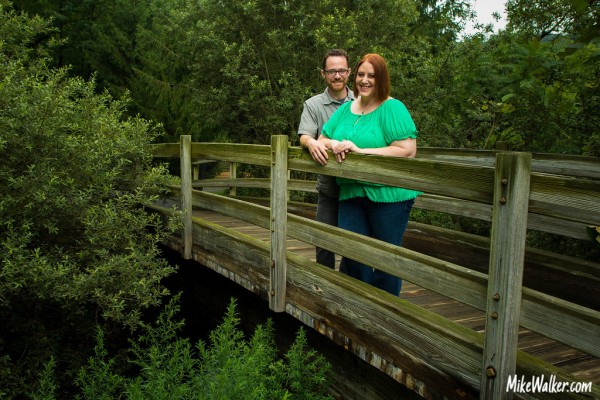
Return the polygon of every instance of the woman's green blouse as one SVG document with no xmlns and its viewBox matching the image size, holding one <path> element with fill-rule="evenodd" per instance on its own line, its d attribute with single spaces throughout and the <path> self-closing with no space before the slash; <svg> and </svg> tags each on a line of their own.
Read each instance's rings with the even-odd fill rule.
<svg viewBox="0 0 600 400">
<path fill-rule="evenodd" d="M 345 140 L 350 140 L 360 148 L 379 148 L 389 146 L 392 142 L 409 138 L 416 139 L 418 132 L 410 115 L 403 103 L 396 99 L 391 98 L 382 103 L 377 109 L 370 113 L 363 115 L 354 114 L 351 110 L 351 102 L 344 103 L 332 116 L 324 126 L 322 133 L 327 138 L 340 141 Z M 340 195 L 339 200 L 345 200 L 356 197 L 366 197 L 375 202 L 395 202 L 408 200 L 416 198 L 421 192 L 407 189 L 360 181 L 344 178 L 336 178 L 340 188 Z"/>
</svg>

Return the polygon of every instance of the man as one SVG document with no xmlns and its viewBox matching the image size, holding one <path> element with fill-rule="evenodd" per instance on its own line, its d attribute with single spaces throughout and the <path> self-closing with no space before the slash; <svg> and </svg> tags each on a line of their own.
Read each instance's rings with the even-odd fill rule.
<svg viewBox="0 0 600 400">
<path fill-rule="evenodd" d="M 343 102 L 354 100 L 354 93 L 348 88 L 347 84 L 351 71 L 349 67 L 348 56 L 344 50 L 336 49 L 329 51 L 324 55 L 321 74 L 327 85 L 324 92 L 312 97 L 305 101 L 298 132 L 301 146 L 307 148 L 314 161 L 322 165 L 326 165 L 328 156 L 325 146 L 317 140 L 321 134 L 322 127 Z M 339 189 L 333 176 L 319 175 L 317 181 L 318 198 L 317 203 L 317 221 L 337 226 L 338 210 L 338 201 Z M 316 252 L 316 262 L 335 269 L 335 253 L 317 247 Z"/>
</svg>

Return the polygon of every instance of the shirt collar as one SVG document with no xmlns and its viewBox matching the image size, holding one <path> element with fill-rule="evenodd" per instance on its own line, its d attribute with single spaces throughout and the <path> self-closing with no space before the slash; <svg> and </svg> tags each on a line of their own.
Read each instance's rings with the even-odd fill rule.
<svg viewBox="0 0 600 400">
<path fill-rule="evenodd" d="M 350 90 L 348 86 L 346 86 L 347 91 L 347 95 L 345 98 L 338 100 L 333 98 L 330 93 L 328 89 L 328 87 L 326 87 L 324 91 L 325 99 L 323 103 L 326 104 L 337 103 L 342 104 L 348 101 L 354 100 L 354 96 L 352 91 Z"/>
</svg>

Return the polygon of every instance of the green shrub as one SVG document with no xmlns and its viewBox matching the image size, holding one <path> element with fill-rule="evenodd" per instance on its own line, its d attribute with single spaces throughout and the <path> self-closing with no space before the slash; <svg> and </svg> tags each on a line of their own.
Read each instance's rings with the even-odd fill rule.
<svg viewBox="0 0 600 400">
<path fill-rule="evenodd" d="M 66 71 L 49 68 L 44 41 L 53 34 L 47 22 L 12 12 L 2 1 L 0 8 L 0 183 L 0 306 L 0 393 L 9 398 L 19 397 L 30 390 L 35 373 L 52 354 L 56 356 L 56 366 L 65 382 L 70 382 L 91 349 L 96 325 L 102 323 L 113 336 L 123 329 L 135 329 L 145 308 L 159 304 L 166 291 L 160 281 L 175 270 L 159 254 L 158 244 L 167 233 L 157 218 L 146 213 L 142 205 L 158 198 L 167 176 L 163 167 L 152 165 L 152 158 L 146 147 L 162 132 L 158 127 L 140 118 L 124 118 L 128 98 L 117 101 L 106 93 L 98 94 L 94 82 L 68 77 Z"/>
<path fill-rule="evenodd" d="M 221 325 L 211 332 L 209 344 L 200 341 L 195 349 L 188 339 L 177 337 L 184 322 L 172 319 L 178 310 L 176 297 L 164 310 L 154 325 L 144 325 L 144 333 L 132 342 L 130 362 L 137 367 L 138 374 L 134 376 L 118 374 L 115 359 L 109 359 L 103 343 L 103 333 L 99 330 L 95 355 L 81 371 L 77 379 L 77 384 L 80 390 L 76 398 L 93 400 L 122 398 L 130 400 L 203 399 L 209 400 L 292 399 L 318 400 L 332 398 L 327 394 L 330 370 L 330 365 L 313 350 L 307 350 L 304 329 L 299 331 L 293 344 L 283 358 L 278 357 L 278 352 L 275 346 L 272 322 L 269 320 L 265 326 L 259 325 L 249 340 L 244 339 L 244 335 L 238 328 L 240 321 L 236 314 L 236 304 L 232 298 Z M 34 400 L 55 400 L 51 372 L 53 361 L 51 361 L 43 372 L 39 390 L 32 396 Z"/>
</svg>

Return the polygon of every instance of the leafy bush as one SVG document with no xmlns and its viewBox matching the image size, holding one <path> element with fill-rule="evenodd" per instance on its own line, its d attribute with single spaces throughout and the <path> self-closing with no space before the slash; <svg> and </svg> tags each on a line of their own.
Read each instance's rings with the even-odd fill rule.
<svg viewBox="0 0 600 400">
<path fill-rule="evenodd" d="M 238 329 L 240 321 L 236 313 L 235 299 L 231 300 L 223 321 L 210 335 L 210 345 L 200 341 L 195 351 L 188 339 L 180 338 L 178 332 L 183 325 L 183 321 L 174 321 L 173 317 L 179 308 L 176 304 L 177 296 L 163 311 L 154 325 L 144 324 L 144 333 L 133 342 L 131 347 L 132 363 L 138 367 L 139 374 L 133 377 L 116 372 L 115 359 L 110 359 L 104 346 L 102 330 L 98 330 L 96 352 L 86 367 L 82 369 L 77 379 L 81 394 L 76 397 L 93 400 L 123 398 L 132 400 L 165 399 L 244 399 L 331 399 L 327 393 L 330 365 L 313 350 L 306 351 L 306 336 L 301 328 L 294 343 L 283 358 L 279 358 L 274 342 L 273 323 L 269 320 L 265 326 L 258 326 L 250 339 L 245 341 L 243 333 Z M 47 364 L 42 374 L 40 388 L 33 396 L 34 400 L 52 400 L 56 398 L 52 375 L 53 361 Z"/>
<path fill-rule="evenodd" d="M 0 185 L 2 192 L 0 203 L 0 318 L 2 325 L 0 336 L 0 386 L 4 396 L 15 398 L 27 391 L 34 373 L 51 354 L 57 356 L 56 365 L 65 381 L 69 381 L 90 349 L 96 324 L 103 323 L 114 334 L 124 327 L 135 329 L 145 308 L 158 304 L 167 291 L 161 284 L 161 279 L 175 270 L 159 257 L 158 243 L 166 233 L 156 218 L 146 213 L 142 205 L 157 198 L 167 177 L 163 167 L 152 167 L 152 159 L 145 147 L 160 133 L 159 128 L 140 118 L 123 118 L 128 99 L 116 100 L 107 94 L 96 94 L 94 82 L 67 77 L 67 71 L 48 68 L 47 47 L 39 44 L 54 33 L 46 21 L 17 14 L 0 4 L 0 154 Z"/>
</svg>

